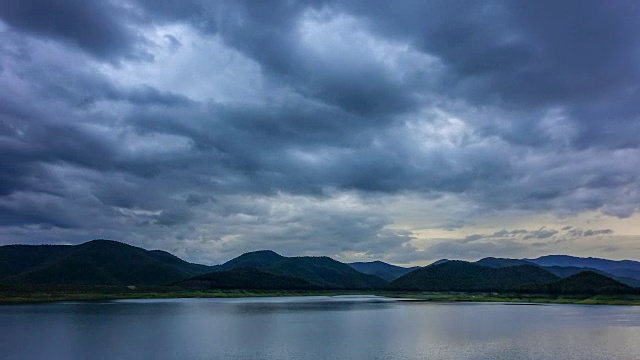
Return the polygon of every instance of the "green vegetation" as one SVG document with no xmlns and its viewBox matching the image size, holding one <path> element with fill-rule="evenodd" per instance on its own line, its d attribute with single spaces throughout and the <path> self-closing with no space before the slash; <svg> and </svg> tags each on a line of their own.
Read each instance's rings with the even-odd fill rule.
<svg viewBox="0 0 640 360">
<path fill-rule="evenodd" d="M 224 271 L 244 267 L 251 267 L 259 269 L 265 269 L 274 265 L 286 257 L 280 255 L 273 251 L 269 250 L 262 250 L 260 251 L 248 252 L 237 257 L 223 264 L 212 267 L 212 271 Z"/>
<path fill-rule="evenodd" d="M 378 294 L 381 295 L 391 297 L 411 299 L 432 302 L 484 302 L 517 303 L 532 303 L 574 304 L 597 305 L 640 305 L 640 294 L 632 295 L 634 294 L 593 295 L 563 295 L 541 294 L 529 294 L 506 292 L 507 293 L 484 292 L 387 292 Z"/>
<path fill-rule="evenodd" d="M 244 254 L 212 269 L 217 272 L 221 272 L 242 267 L 251 267 L 277 275 L 297 278 L 305 281 L 317 288 L 328 289 L 381 289 L 387 285 L 386 281 L 375 276 L 359 272 L 348 265 L 326 257 L 284 257 L 272 251 L 258 251 Z M 240 282 L 235 287 L 241 287 Z"/>
<path fill-rule="evenodd" d="M 214 272 L 198 276 L 185 280 L 176 283 L 177 286 L 187 289 L 251 289 L 258 290 L 281 289 L 292 290 L 317 289 L 318 287 L 305 280 L 295 277 L 275 274 L 254 268 L 248 267 L 241 267 L 219 272 Z"/>
<path fill-rule="evenodd" d="M 76 246 L 60 246 L 44 245 L 35 246 L 13 245 L 0 247 L 0 284 L 11 285 L 160 285 L 181 280 L 210 271 L 210 267 L 188 263 L 164 251 L 149 251 L 115 241 L 95 240 Z"/>
<path fill-rule="evenodd" d="M 525 265 L 536 265 L 532 263 L 524 260 L 503 258 L 488 257 L 477 261 L 474 263 L 483 266 L 495 268 L 500 268 L 516 266 Z"/>
<path fill-rule="evenodd" d="M 548 269 L 539 264 L 530 264 L 523 260 L 487 258 L 475 263 L 443 260 L 429 266 L 415 270 L 398 267 L 380 262 L 363 263 L 348 265 L 326 257 L 285 257 L 268 250 L 246 253 L 224 264 L 212 267 L 188 263 L 171 254 L 161 251 L 151 251 L 114 241 L 95 240 L 77 246 L 25 245 L 0 246 L 0 303 L 17 303 L 50 301 L 146 298 L 277 296 L 368 294 L 416 299 L 423 301 L 479 301 L 602 304 L 640 304 L 640 289 L 628 286 L 600 270 L 588 271 L 581 267 L 552 265 Z M 357 271 L 354 267 L 366 272 L 385 274 L 385 277 L 396 277 L 400 271 L 406 273 L 390 283 L 376 276 Z M 586 259 L 590 264 L 611 263 L 601 259 Z M 628 262 L 612 262 L 627 268 L 633 265 Z M 569 275 L 562 279 L 554 274 Z"/>
<path fill-rule="evenodd" d="M 519 292 L 527 292 L 553 294 L 588 294 L 592 295 L 601 294 L 639 294 L 638 290 L 621 283 L 603 275 L 589 271 L 584 271 L 579 273 L 558 281 L 546 284 L 531 285 L 523 287 Z"/>
<path fill-rule="evenodd" d="M 387 288 L 391 290 L 430 291 L 502 291 L 515 289 L 528 284 L 543 284 L 558 280 L 556 276 L 537 266 L 531 265 L 526 265 L 497 268 L 493 268 L 462 261 L 449 261 L 439 264 L 426 267 L 407 274 L 395 280 Z"/>
<path fill-rule="evenodd" d="M 176 298 L 230 298 L 253 297 L 298 296 L 375 295 L 403 299 L 428 302 L 485 302 L 530 303 L 580 304 L 593 305 L 640 305 L 640 295 L 562 295 L 480 292 L 475 293 L 463 292 L 420 292 L 398 291 L 366 291 L 344 290 L 246 290 L 232 289 L 190 290 L 174 287 L 147 287 L 132 289 L 124 287 L 43 287 L 0 287 L 0 304 L 13 304 L 36 303 L 64 301 L 96 301 L 122 299 L 153 299 Z"/>
<path fill-rule="evenodd" d="M 376 276 L 390 282 L 410 272 L 418 269 L 420 267 L 414 267 L 406 268 L 389 264 L 381 261 L 373 261 L 371 262 L 359 262 L 349 263 L 348 265 L 360 272 L 363 273 Z"/>
<path fill-rule="evenodd" d="M 557 276 L 561 278 L 566 278 L 584 271 L 589 271 L 606 276 L 629 286 L 636 287 L 640 287 L 640 279 L 636 278 L 621 276 L 610 273 L 600 269 L 582 266 L 583 267 L 573 266 L 563 266 L 555 265 L 543 266 L 527 260 L 502 258 L 487 257 L 475 262 L 475 264 L 490 267 L 499 268 L 522 265 L 532 265 L 539 266 Z M 604 268 L 615 272 L 621 268 L 609 266 L 609 260 L 588 258 L 584 259 L 560 256 L 550 257 L 564 259 L 564 258 L 575 259 L 570 263 L 576 263 L 584 265 L 588 264 L 599 265 Z M 634 264 L 635 262 L 628 261 L 628 263 Z M 616 264 L 619 262 L 612 262 Z M 626 265 L 628 267 L 633 265 Z"/>
<path fill-rule="evenodd" d="M 375 276 L 361 273 L 357 271 L 350 266 L 327 257 L 293 257 L 286 258 L 267 269 L 277 274 L 298 277 L 324 289 L 381 289 L 387 285 L 387 282 Z"/>
<path fill-rule="evenodd" d="M 553 272 L 553 268 L 560 272 L 566 273 L 558 276 L 564 277 L 569 276 L 581 271 L 592 271 L 610 277 L 627 285 L 634 287 L 640 286 L 640 262 L 629 260 L 622 260 L 618 261 L 591 257 L 585 258 L 576 257 L 564 255 L 550 255 L 532 259 L 525 259 L 525 260 L 546 268 Z M 573 273 L 566 272 L 573 269 Z"/>
</svg>

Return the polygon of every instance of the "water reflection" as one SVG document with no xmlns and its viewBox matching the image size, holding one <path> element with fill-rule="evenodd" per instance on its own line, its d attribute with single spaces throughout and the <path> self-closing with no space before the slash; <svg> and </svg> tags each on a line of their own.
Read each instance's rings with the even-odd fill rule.
<svg viewBox="0 0 640 360">
<path fill-rule="evenodd" d="M 635 307 L 554 305 L 546 306 L 510 306 L 502 304 L 443 304 L 394 301 L 375 297 L 305 297 L 297 298 L 195 299 L 141 300 L 94 303 L 74 303 L 0 307 L 0 359 L 340 359 L 640 359 L 637 341 L 640 337 L 640 310 Z"/>
</svg>

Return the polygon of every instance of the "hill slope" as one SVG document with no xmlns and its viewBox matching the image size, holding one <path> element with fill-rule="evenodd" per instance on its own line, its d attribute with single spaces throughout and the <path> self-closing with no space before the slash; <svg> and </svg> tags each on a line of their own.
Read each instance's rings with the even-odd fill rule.
<svg viewBox="0 0 640 360">
<path fill-rule="evenodd" d="M 62 257 L 67 255 L 74 251 L 74 247 L 65 245 L 7 245 L 5 246 L 0 246 L 0 281 L 5 278 L 18 275 L 25 272 L 32 270 L 38 267 L 42 267 L 53 263 Z"/>
<path fill-rule="evenodd" d="M 267 271 L 249 267 L 240 267 L 233 269 L 201 275 L 176 283 L 176 285 L 189 289 L 238 289 L 261 290 L 298 290 L 314 289 L 318 288 L 307 281 L 294 277 L 274 274 Z"/>
<path fill-rule="evenodd" d="M 208 272 L 210 267 L 186 262 L 164 251 L 150 251 L 115 241 L 105 240 L 95 240 L 74 246 L 30 246 L 26 248 L 0 247 L 0 258 L 3 264 L 3 276 L 0 280 L 1 284 L 22 285 L 163 285 Z M 29 259 L 20 265 L 14 260 L 7 260 L 7 258 L 20 252 L 22 259 Z"/>
<path fill-rule="evenodd" d="M 600 294 L 624 294 L 637 293 L 637 289 L 628 286 L 603 275 L 589 271 L 584 271 L 552 283 L 537 285 L 530 285 L 523 287 L 522 291 L 527 292 L 535 292 L 553 294 L 587 294 L 591 295 Z"/>
<path fill-rule="evenodd" d="M 475 262 L 475 264 L 488 267 L 496 268 L 500 268 L 513 266 L 528 265 L 536 265 L 532 263 L 524 260 L 517 259 L 499 258 L 491 257 L 487 257 L 482 259 Z"/>
<path fill-rule="evenodd" d="M 379 289 L 387 285 L 387 282 L 375 276 L 361 273 L 346 264 L 339 262 L 328 257 L 289 257 L 268 268 L 268 270 L 274 273 L 299 277 L 323 288 L 330 289 Z"/>
<path fill-rule="evenodd" d="M 534 265 L 539 266 L 548 271 L 561 278 L 565 278 L 584 271 L 591 271 L 611 278 L 624 284 L 634 287 L 640 286 L 640 276 L 636 279 L 622 276 L 618 276 L 599 269 L 587 267 L 567 266 L 553 265 L 549 266 L 537 264 L 533 262 L 521 259 L 496 258 L 488 257 L 474 262 L 479 265 L 497 268 L 521 265 Z M 543 260 L 541 263 L 545 263 Z"/>
<path fill-rule="evenodd" d="M 359 262 L 349 263 L 348 265 L 355 269 L 355 270 L 366 274 L 373 275 L 388 281 L 393 281 L 401 276 L 406 274 L 419 268 L 420 267 L 415 267 L 407 268 L 393 265 L 380 261 L 374 261 L 370 262 Z"/>
<path fill-rule="evenodd" d="M 247 252 L 221 265 L 217 265 L 212 268 L 213 271 L 224 271 L 242 267 L 251 267 L 259 269 L 267 268 L 286 258 L 270 250 L 261 250 L 259 251 Z"/>
<path fill-rule="evenodd" d="M 541 284 L 558 280 L 558 277 L 537 266 L 525 265 L 500 268 L 491 268 L 472 263 L 461 261 L 450 261 L 440 264 L 422 268 L 407 274 L 395 280 L 389 286 L 390 290 L 437 291 L 502 291 L 514 289 L 529 284 Z"/>
<path fill-rule="evenodd" d="M 213 267 L 214 272 L 226 271 L 242 267 L 250 267 L 266 271 L 274 274 L 295 277 L 306 281 L 320 288 L 327 289 L 379 289 L 385 287 L 388 282 L 375 276 L 359 272 L 348 265 L 326 257 L 284 257 L 272 251 L 259 251 L 244 254 L 221 265 Z"/>
<path fill-rule="evenodd" d="M 523 259 L 541 266 L 556 266 L 569 267 L 590 268 L 602 271 L 620 278 L 629 278 L 637 280 L 640 280 L 640 262 L 629 260 L 622 260 L 618 261 L 591 257 L 585 258 L 562 255 L 550 255 L 532 259 Z"/>
</svg>

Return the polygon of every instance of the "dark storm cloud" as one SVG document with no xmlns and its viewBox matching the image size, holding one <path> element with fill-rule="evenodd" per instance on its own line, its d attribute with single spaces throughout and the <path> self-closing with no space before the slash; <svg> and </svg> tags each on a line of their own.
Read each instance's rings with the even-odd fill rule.
<svg viewBox="0 0 640 360">
<path fill-rule="evenodd" d="M 613 93 L 635 85 L 639 69 L 634 57 L 638 55 L 638 39 L 635 34 L 639 25 L 636 21 L 640 6 L 633 2 L 616 1 L 607 3 L 575 0 L 558 3 L 554 1 L 492 1 L 488 2 L 460 1 L 404 2 L 404 6 L 383 2 L 374 5 L 370 2 L 347 2 L 347 7 L 356 7 L 357 11 L 377 19 L 373 26 L 382 27 L 383 31 L 410 37 L 426 51 L 433 52 L 446 59 L 446 63 L 454 68 L 453 73 L 463 85 L 477 85 L 489 100 L 496 94 L 499 98 L 532 104 L 543 103 L 561 104 L 567 101 L 592 101 L 596 98 L 610 98 Z"/>
<path fill-rule="evenodd" d="M 130 13 L 108 1 L 66 0 L 23 0 L 19 1 L 3 0 L 0 3 L 0 18 L 12 27 L 41 36 L 58 40 L 77 46 L 99 58 L 116 59 L 122 56 L 130 57 L 144 55 L 136 50 L 136 42 L 142 40 L 125 22 Z"/>
<path fill-rule="evenodd" d="M 262 239 L 285 250 L 303 246 L 312 254 L 331 248 L 373 257 L 392 252 L 394 258 L 408 260 L 413 233 L 388 229 L 394 219 L 361 209 L 301 205 L 299 217 L 275 210 L 309 199 L 327 205 L 345 193 L 358 194 L 355 203 L 385 195 L 452 196 L 464 200 L 468 216 L 518 209 L 531 213 L 551 211 L 566 215 L 590 210 L 625 218 L 638 211 L 640 173 L 637 100 L 640 80 L 638 4 L 627 2 L 402 1 L 271 1 L 17 1 L 0 1 L 0 86 L 8 91 L 0 92 L 0 206 L 4 227 L 50 226 L 62 229 L 90 228 L 115 236 L 138 231 L 140 243 L 146 235 L 163 238 L 169 248 L 176 238 L 197 250 L 209 236 L 218 240 L 220 251 L 257 246 Z M 432 250 L 443 255 L 468 248 L 498 249 L 502 240 L 508 254 L 522 250 L 521 239 L 548 240 L 579 229 L 543 230 L 501 230 L 489 237 L 475 234 Z M 239 97 L 201 90 L 203 82 L 225 89 L 241 89 Z M 581 230 L 581 236 L 609 235 L 605 230 Z M 198 231 L 211 221 L 216 227 L 206 235 Z M 88 212 L 94 216 L 91 222 L 76 221 Z M 285 202 L 272 208 L 262 201 Z M 204 54 L 199 62 L 192 60 L 195 53 Z M 464 225 L 467 219 L 447 220 Z"/>
<path fill-rule="evenodd" d="M 123 127 L 113 126 L 114 120 L 93 109 L 101 103 L 126 104 L 134 106 L 184 107 L 192 103 L 187 97 L 155 89 L 147 85 L 128 87 L 118 86 L 105 77 L 95 73 L 95 69 L 82 64 L 50 62 L 46 54 L 23 56 L 30 46 L 21 42 L 15 34 L 7 33 L 3 38 L 6 48 L 0 50 L 4 63 L 12 67 L 3 74 L 10 90 L 12 85 L 16 87 L 13 92 L 9 91 L 0 96 L 0 128 L 5 138 L 0 144 L 0 158 L 5 170 L 0 177 L 0 192 L 11 195 L 14 191 L 29 190 L 60 194 L 61 184 L 47 182 L 51 175 L 44 165 L 51 164 L 65 164 L 104 172 L 115 171 L 127 172 L 140 176 L 150 176 L 158 172 L 158 164 L 164 163 L 161 159 L 148 160 L 126 155 L 122 150 L 122 143 L 117 140 L 118 131 L 122 132 Z M 69 56 L 70 59 L 77 60 L 78 56 Z"/>
<path fill-rule="evenodd" d="M 384 119 L 380 114 L 408 110 L 414 102 L 410 90 L 387 74 L 385 69 L 363 56 L 353 59 L 341 58 L 353 62 L 344 64 L 334 63 L 336 59 L 314 56 L 312 51 L 306 50 L 297 30 L 306 11 L 313 9 L 322 10 L 321 2 L 315 2 L 310 6 L 304 6 L 304 3 L 283 2 L 266 3 L 244 2 L 227 3 L 220 9 L 227 14 L 218 29 L 221 36 L 230 44 L 258 61 L 271 76 L 286 81 L 306 96 L 310 96 L 357 114 L 366 114 L 371 121 Z"/>
<path fill-rule="evenodd" d="M 165 22 L 184 21 L 190 22 L 210 32 L 214 32 L 216 27 L 216 18 L 206 11 L 210 6 L 208 1 L 203 2 L 196 0 L 186 0 L 182 1 L 168 0 L 133 0 L 132 2 L 145 9 L 148 21 L 161 23 Z"/>
<path fill-rule="evenodd" d="M 424 84 L 416 89 L 405 82 L 399 83 L 361 57 L 358 64 L 334 64 L 310 55 L 301 45 L 297 30 L 304 16 L 310 12 L 328 12 L 319 16 L 321 22 L 342 11 L 371 20 L 366 24 L 384 38 L 407 40 L 418 49 L 441 59 L 449 70 L 432 91 L 444 91 L 472 102 L 507 104 L 535 112 L 546 106 L 563 106 L 569 116 L 582 124 L 574 141 L 576 146 L 583 147 L 596 142 L 604 146 L 624 147 L 637 145 L 629 135 L 635 133 L 637 108 L 635 101 L 640 73 L 638 61 L 637 17 L 640 7 L 633 3 L 615 2 L 608 4 L 597 2 L 510 2 L 438 1 L 434 2 L 408 1 L 399 4 L 383 2 L 273 2 L 262 4 L 251 2 L 216 3 L 175 12 L 176 17 L 186 21 L 196 14 L 219 20 L 218 32 L 226 42 L 259 62 L 268 74 L 295 87 L 301 93 L 354 112 L 368 115 L 409 110 L 415 102 L 416 91 L 425 91 Z M 521 119 L 505 130 L 488 127 L 486 131 L 496 132 L 509 141 L 539 146 L 549 141 L 535 119 Z M 610 121 L 617 121 L 616 129 L 608 129 L 605 124 Z"/>
</svg>

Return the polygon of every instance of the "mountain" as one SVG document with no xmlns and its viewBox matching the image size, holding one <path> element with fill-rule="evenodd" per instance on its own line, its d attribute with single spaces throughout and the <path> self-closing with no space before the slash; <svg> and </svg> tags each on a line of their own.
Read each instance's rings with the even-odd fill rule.
<svg viewBox="0 0 640 360">
<path fill-rule="evenodd" d="M 525 292 L 535 292 L 551 294 L 580 294 L 584 295 L 588 294 L 592 295 L 599 294 L 629 294 L 638 293 L 638 290 L 600 274 L 590 271 L 583 271 L 563 279 L 547 284 L 524 286 L 521 290 Z"/>
<path fill-rule="evenodd" d="M 612 277 L 613 275 L 608 274 L 595 269 L 589 268 L 585 268 L 569 266 L 545 266 L 544 269 L 552 273 L 561 278 L 566 278 L 584 271 L 590 271 L 594 272 L 599 273 L 606 276 Z"/>
<path fill-rule="evenodd" d="M 484 258 L 475 263 L 443 259 L 423 268 L 404 268 L 378 261 L 363 263 L 344 264 L 328 257 L 286 257 L 269 250 L 256 251 L 243 254 L 223 264 L 211 267 L 187 262 L 167 252 L 156 250 L 147 250 L 112 240 L 94 240 L 78 245 L 14 245 L 0 246 L 0 285 L 62 285 L 71 286 L 94 285 L 145 285 L 149 286 L 175 284 L 193 288 L 302 289 L 334 289 L 375 290 L 380 289 L 434 291 L 499 291 L 523 289 L 523 291 L 554 291 L 560 293 L 579 291 L 597 292 L 604 291 L 622 292 L 640 284 L 640 263 L 628 260 L 618 261 L 594 258 L 582 258 L 560 255 L 547 256 L 534 259 L 518 259 Z M 384 279 L 393 280 L 390 284 Z"/>
<path fill-rule="evenodd" d="M 214 266 L 213 271 L 223 271 L 243 267 L 251 267 L 260 269 L 269 267 L 286 258 L 270 250 L 261 250 L 252 252 L 245 253 L 221 265 Z"/>
<path fill-rule="evenodd" d="M 210 271 L 210 267 L 189 263 L 163 251 L 156 250 L 150 251 L 115 241 L 107 240 L 94 240 L 78 245 L 10 245 L 0 247 L 0 284 L 25 285 L 162 285 L 205 273 Z"/>
<path fill-rule="evenodd" d="M 348 265 L 337 261 L 327 257 L 289 257 L 269 268 L 274 273 L 299 277 L 323 288 L 332 289 L 379 289 L 387 285 L 386 281 L 373 275 L 360 273 Z"/>
<path fill-rule="evenodd" d="M 373 261 L 371 262 L 359 262 L 349 263 L 348 265 L 358 271 L 362 273 L 373 275 L 388 281 L 392 281 L 396 279 L 405 274 L 415 270 L 420 267 L 413 267 L 407 268 L 393 265 L 380 261 Z"/>
<path fill-rule="evenodd" d="M 426 266 L 432 266 L 439 265 L 450 261 L 452 260 L 446 259 L 442 259 L 438 260 Z"/>
<path fill-rule="evenodd" d="M 73 246 L 55 245 L 7 245 L 5 246 L 0 246 L 0 282 L 5 278 L 15 276 L 28 271 L 54 262 L 60 258 L 73 252 Z"/>
<path fill-rule="evenodd" d="M 189 289 L 240 289 L 263 290 L 296 290 L 317 289 L 318 287 L 305 280 L 298 278 L 289 276 L 274 274 L 270 272 L 250 267 L 240 267 L 218 272 L 213 272 L 198 276 L 185 280 L 176 283 L 176 285 Z"/>
<path fill-rule="evenodd" d="M 529 284 L 543 284 L 558 280 L 558 277 L 543 269 L 538 266 L 526 265 L 498 268 L 493 268 L 462 261 L 449 261 L 443 263 L 422 268 L 402 276 L 391 283 L 388 288 L 394 290 L 431 291 L 500 291 L 511 290 Z"/>
<path fill-rule="evenodd" d="M 590 268 L 606 272 L 615 276 L 635 279 L 640 281 L 640 262 L 629 260 L 624 260 L 618 261 L 591 257 L 585 258 L 563 255 L 550 255 L 532 259 L 523 259 L 541 266 L 556 266 L 571 267 Z"/>
<path fill-rule="evenodd" d="M 251 267 L 269 272 L 273 274 L 295 277 L 306 281 L 320 288 L 327 289 L 381 289 L 388 283 L 379 277 L 359 272 L 350 266 L 327 257 L 284 257 L 272 251 L 258 251 L 244 254 L 212 269 L 215 272 L 226 271 L 241 267 Z"/>
<path fill-rule="evenodd" d="M 528 265 L 539 266 L 561 278 L 565 278 L 583 271 L 592 271 L 610 277 L 614 276 L 612 275 L 596 269 L 571 266 L 542 266 L 526 260 L 520 259 L 498 258 L 488 257 L 477 261 L 474 263 L 476 264 L 489 267 L 498 268 L 522 265 Z"/>
<path fill-rule="evenodd" d="M 496 268 L 500 268 L 513 266 L 526 265 L 534 265 L 533 263 L 523 260 L 517 259 L 499 258 L 491 257 L 487 257 L 482 259 L 475 262 L 475 264 L 488 267 Z"/>
<path fill-rule="evenodd" d="M 544 266 L 543 268 L 548 271 L 559 277 L 564 278 L 577 274 L 581 272 L 590 271 L 613 279 L 626 285 L 633 287 L 640 287 L 640 279 L 635 279 L 626 277 L 616 276 L 612 274 L 608 273 L 604 271 L 592 268 L 587 268 L 568 266 Z"/>
<path fill-rule="evenodd" d="M 587 267 L 567 266 L 551 265 L 553 266 L 545 266 L 535 263 L 530 260 L 487 257 L 477 261 L 475 263 L 479 265 L 497 268 L 521 265 L 533 265 L 540 266 L 544 269 L 561 278 L 565 278 L 583 271 L 591 271 L 611 278 L 624 284 L 634 287 L 640 287 L 640 278 L 633 278 L 615 275 L 599 269 Z M 545 263 L 543 260 L 541 263 Z"/>
</svg>

